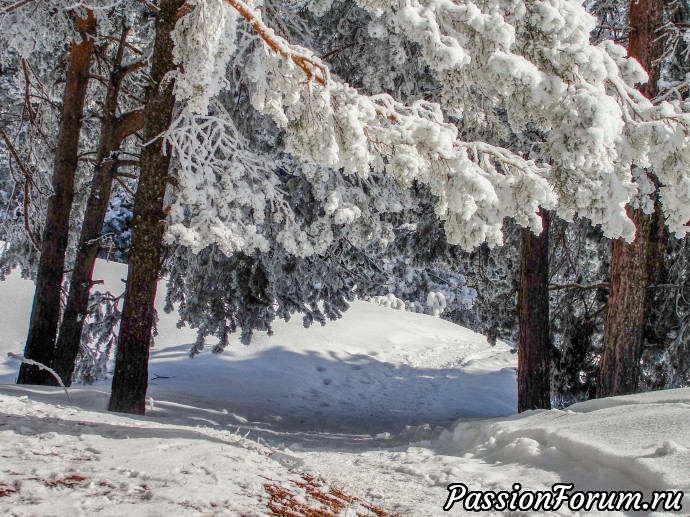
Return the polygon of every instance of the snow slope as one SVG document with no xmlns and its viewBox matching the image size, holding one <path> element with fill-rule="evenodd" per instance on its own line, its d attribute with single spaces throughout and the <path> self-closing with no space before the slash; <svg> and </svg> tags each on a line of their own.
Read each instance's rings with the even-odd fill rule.
<svg viewBox="0 0 690 517">
<path fill-rule="evenodd" d="M 5 489 L 5 497 L 0 497 L 0 513 L 18 515 L 195 515 L 201 513 L 227 515 L 239 515 L 260 505 L 264 480 L 273 479 L 285 482 L 290 478 L 287 469 L 269 455 L 270 451 L 235 434 L 204 428 L 197 429 L 170 425 L 161 426 L 149 420 L 129 418 L 36 402 L 26 395 L 14 392 L 15 396 L 0 395 L 0 439 L 2 443 L 0 459 L 0 496 Z M 10 388 L 3 393 L 14 394 Z"/>
<path fill-rule="evenodd" d="M 271 484 L 292 490 L 303 504 L 310 498 L 303 481 L 313 474 L 324 478 L 322 492 L 338 487 L 361 498 L 340 511 L 341 515 L 371 514 L 365 503 L 407 516 L 443 515 L 448 483 L 464 482 L 474 490 L 508 490 L 518 480 L 526 488 L 548 490 L 554 482 L 573 482 L 578 490 L 611 489 L 644 491 L 677 489 L 686 492 L 685 509 L 690 506 L 690 388 L 587 402 L 563 411 L 539 411 L 516 415 L 515 356 L 504 346 L 490 347 L 483 337 L 439 319 L 356 302 L 343 319 L 323 327 L 302 328 L 300 318 L 276 325 L 274 337 L 258 336 L 249 348 L 236 343 L 219 357 L 205 352 L 191 360 L 186 356 L 196 332 L 175 327 L 176 317 L 161 312 L 160 333 L 151 355 L 148 416 L 136 418 L 106 413 L 109 383 L 70 388 L 69 398 L 58 388 L 12 386 L 18 365 L 6 352 L 21 353 L 33 293 L 32 284 L 13 274 L 0 288 L 0 426 L 0 513 L 31 515 L 270 515 L 271 492 L 263 485 Z M 114 290 L 126 272 L 121 265 L 99 263 L 96 276 Z M 449 513 L 464 515 L 460 505 Z M 571 515 L 565 508 L 558 515 Z"/>
<path fill-rule="evenodd" d="M 219 356 L 206 351 L 192 360 L 187 354 L 196 337 L 196 331 L 176 328 L 177 316 L 165 314 L 159 302 L 159 334 L 151 354 L 150 367 L 151 379 L 149 393 L 154 402 L 153 416 L 169 418 L 190 418 L 190 411 L 178 409 L 187 405 L 196 409 L 198 421 L 223 409 L 238 415 L 234 423 L 255 422 L 257 426 L 273 427 L 277 421 L 281 429 L 313 429 L 374 434 L 403 430 L 406 425 L 447 424 L 460 417 L 498 416 L 513 414 L 515 405 L 515 358 L 505 346 L 489 347 L 484 337 L 451 323 L 419 314 L 396 311 L 364 302 L 356 302 L 341 320 L 304 330 L 299 317 L 275 324 L 273 337 L 258 334 L 250 347 L 236 343 Z M 32 284 L 13 274 L 0 289 L 0 295 L 12 300 L 7 313 L 0 314 L 0 328 L 7 329 L 0 345 L 0 383 L 13 383 L 18 362 L 6 357 L 6 352 L 22 353 L 32 296 Z M 95 278 L 104 279 L 106 288 L 121 291 L 126 270 L 122 265 L 99 263 Z M 101 383 L 98 388 L 107 392 L 110 383 Z"/>
</svg>

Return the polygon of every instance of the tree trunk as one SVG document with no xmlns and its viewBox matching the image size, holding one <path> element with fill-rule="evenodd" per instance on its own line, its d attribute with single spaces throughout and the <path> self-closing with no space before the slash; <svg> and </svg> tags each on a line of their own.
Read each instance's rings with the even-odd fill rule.
<svg viewBox="0 0 690 517">
<path fill-rule="evenodd" d="M 647 215 L 640 210 L 628 208 L 628 213 L 637 228 L 636 240 L 630 244 L 619 239 L 613 242 L 612 249 L 610 292 L 605 323 L 597 391 L 597 397 L 622 395 L 636 392 L 638 387 L 645 315 L 645 303 L 649 281 L 657 277 L 661 268 L 666 239 L 663 224 L 657 214 Z M 637 59 L 647 71 L 650 79 L 640 90 L 651 100 L 658 94 L 657 84 L 660 76 L 660 61 L 663 54 L 663 41 L 658 31 L 663 25 L 663 2 L 656 0 L 632 0 L 630 14 L 629 55 Z"/>
<path fill-rule="evenodd" d="M 89 292 L 92 285 L 93 270 L 100 245 L 100 236 L 111 193 L 113 177 L 117 171 L 117 158 L 114 154 L 119 148 L 123 140 L 143 127 L 143 112 L 139 111 L 131 112 L 118 116 L 117 111 L 119 92 L 122 80 L 128 70 L 121 68 L 122 58 L 127 32 L 123 30 L 123 35 L 117 52 L 114 69 L 111 73 L 104 105 L 104 111 L 95 168 L 88 200 L 68 296 L 57 342 L 52 367 L 68 387 L 71 383 L 75 362 L 79 350 L 83 326 L 87 315 Z"/>
<path fill-rule="evenodd" d="M 68 242 L 70 214 L 73 202 L 75 175 L 78 163 L 78 149 L 83 113 L 83 108 L 88 86 L 90 63 L 94 46 L 92 37 L 95 32 L 97 22 L 90 10 L 84 18 L 75 18 L 75 27 L 81 37 L 81 41 L 71 43 L 69 53 L 52 182 L 53 193 L 48 201 L 47 212 L 37 276 L 35 293 L 24 356 L 48 366 L 52 361 L 60 312 L 61 292 L 66 251 Z M 24 363 L 20 367 L 17 384 L 51 384 L 53 380 L 51 375 L 35 366 Z"/>
<path fill-rule="evenodd" d="M 164 153 L 163 142 L 159 137 L 170 125 L 174 106 L 173 81 L 168 79 L 162 84 L 163 78 L 175 68 L 172 55 L 173 45 L 171 33 L 176 23 L 179 9 L 184 5 L 184 0 L 162 0 L 159 5 L 159 11 L 156 23 L 156 39 L 152 58 L 151 77 L 152 83 L 147 90 L 144 112 L 144 142 L 150 142 L 142 149 L 139 181 L 135 198 L 133 217 L 133 244 L 130 251 L 128 273 L 112 388 L 109 411 L 144 414 L 148 372 L 148 358 L 154 315 L 154 304 L 161 259 L 161 248 L 164 225 L 163 201 L 170 158 L 170 150 Z"/>
<path fill-rule="evenodd" d="M 649 276 L 647 265 L 651 217 L 638 210 L 628 209 L 629 215 L 637 227 L 637 237 L 633 243 L 629 244 L 620 239 L 613 242 L 612 249 L 612 263 L 609 300 L 608 300 L 597 394 L 598 398 L 631 393 L 637 390 L 645 315 L 645 300 Z"/>
<path fill-rule="evenodd" d="M 539 236 L 535 236 L 528 227 L 522 230 L 520 282 L 518 297 L 519 334 L 518 341 L 518 412 L 533 409 L 550 409 L 550 358 L 551 346 L 549 336 L 549 292 L 548 288 L 549 274 L 549 236 L 550 214 L 542 208 L 543 231 Z"/>
</svg>

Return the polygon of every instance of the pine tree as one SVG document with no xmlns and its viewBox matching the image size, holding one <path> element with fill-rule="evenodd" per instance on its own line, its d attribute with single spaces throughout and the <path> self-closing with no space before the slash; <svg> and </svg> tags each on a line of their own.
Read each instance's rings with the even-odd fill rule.
<svg viewBox="0 0 690 517">
<path fill-rule="evenodd" d="M 246 93 L 242 99 L 278 126 L 285 151 L 307 165 L 313 175 L 329 170 L 367 180 L 373 173 L 386 175 L 404 189 L 423 183 L 435 197 L 434 210 L 443 220 L 448 242 L 469 249 L 481 243 L 501 244 L 504 217 L 513 216 L 518 224 L 537 230 L 541 229 L 540 207 L 570 219 L 576 212 L 600 225 L 607 236 L 633 238 L 635 227 L 622 207 L 641 185 L 631 176 L 630 165 L 653 166 L 667 189 L 661 191 L 668 227 L 682 235 L 689 215 L 684 177 L 688 156 L 685 113 L 669 103 L 653 106 L 631 86 L 644 79 L 644 72 L 615 44 L 590 45 L 588 37 L 595 23 L 576 3 L 558 1 L 504 5 L 500 0 L 490 7 L 440 0 L 431 4 L 357 1 L 369 18 L 368 32 L 379 36 L 393 33 L 416 47 L 438 86 L 440 102 L 417 98 L 406 103 L 384 92 L 362 92 L 341 81 L 312 49 L 288 41 L 289 31 L 274 30 L 258 8 L 239 0 L 194 3 L 173 29 L 170 39 L 178 69 L 174 75 L 175 115 L 170 126 L 161 123 L 150 137 L 165 136 L 146 149 L 168 145 L 176 164 L 177 187 L 170 211 L 167 242 L 189 246 L 194 253 L 214 245 L 227 256 L 270 251 L 275 241 L 289 254 L 304 260 L 326 250 L 334 240 L 329 225 L 303 227 L 271 172 L 270 161 L 242 145 L 239 131 L 218 100 L 242 71 Z M 143 411 L 146 360 L 160 244 L 165 172 L 159 168 L 154 185 L 144 183 L 144 157 L 136 205 L 146 206 L 145 215 L 135 208 L 133 251 L 128 285 L 118 359 L 135 358 L 120 368 L 138 372 L 125 410 Z M 343 187 L 321 196 L 323 212 L 339 225 L 360 218 Z M 530 131 L 539 135 L 530 139 L 534 160 L 498 144 Z M 123 399 L 124 376 L 116 372 L 113 400 Z M 308 2 L 308 8 L 323 15 L 332 7 L 332 2 Z M 172 91 L 160 113 L 173 114 Z M 466 135 L 479 135 L 478 141 L 466 141 Z M 137 318 L 136 333 L 129 327 Z M 507 121 L 509 131 L 499 131 Z"/>
<path fill-rule="evenodd" d="M 89 82 L 90 65 L 94 47 L 96 20 L 92 12 L 88 10 L 84 16 L 75 15 L 75 27 L 81 41 L 75 41 L 70 45 L 62 107 L 52 183 L 53 191 L 48 203 L 45 227 L 41 244 L 41 255 L 37 273 L 36 288 L 24 356 L 44 364 L 51 364 L 60 313 L 60 301 L 74 188 L 75 177 L 78 161 L 78 150 L 84 103 Z M 17 382 L 21 384 L 50 384 L 53 378 L 45 370 L 23 363 L 20 369 Z"/>
<path fill-rule="evenodd" d="M 155 35 L 151 66 L 151 83 L 147 86 L 144 110 L 144 140 L 147 144 L 141 151 L 139 180 L 134 204 L 133 227 L 133 242 L 129 257 L 127 284 L 125 293 L 109 407 L 110 411 L 144 414 L 145 408 L 145 399 L 148 380 L 148 359 L 154 315 L 154 303 L 161 264 L 163 231 L 165 226 L 163 204 L 171 155 L 165 148 L 165 142 L 161 136 L 169 127 L 172 121 L 175 98 L 173 94 L 174 81 L 165 76 L 174 70 L 172 33 L 185 0 L 162 0 L 158 7 Z"/>
<path fill-rule="evenodd" d="M 543 229 L 539 235 L 535 235 L 527 228 L 522 230 L 520 281 L 518 297 L 519 336 L 518 341 L 518 412 L 533 409 L 551 409 L 551 403 L 551 347 L 549 323 L 549 240 L 550 215 L 547 210 L 542 210 Z"/>
<path fill-rule="evenodd" d="M 601 362 L 596 396 L 603 397 L 637 392 L 640 369 L 647 293 L 650 280 L 658 276 L 666 238 L 657 213 L 648 214 L 644 207 L 628 207 L 629 216 L 636 226 L 636 238 L 631 244 L 620 240 L 613 240 L 612 249 L 610 292 L 607 310 Z M 629 54 L 637 59 L 648 72 L 649 80 L 640 90 L 651 100 L 659 94 L 658 85 L 662 59 L 664 54 L 663 41 L 660 37 L 661 29 L 664 25 L 664 7 L 662 2 L 650 0 L 635 1 L 630 4 L 630 15 Z"/>
<path fill-rule="evenodd" d="M 53 368 L 68 387 L 70 385 L 75 364 L 81 342 L 83 326 L 88 314 L 89 291 L 92 286 L 92 276 L 96 258 L 101 246 L 100 237 L 111 194 L 112 185 L 121 165 L 118 153 L 123 140 L 137 132 L 143 127 L 143 113 L 141 109 L 120 113 L 118 109 L 122 84 L 128 75 L 144 67 L 146 60 L 139 58 L 124 64 L 125 52 L 129 30 L 123 27 L 109 77 L 104 101 L 99 145 L 96 156 L 96 162 L 91 183 L 91 191 L 87 203 L 83 221 L 68 294 L 52 363 Z"/>
</svg>

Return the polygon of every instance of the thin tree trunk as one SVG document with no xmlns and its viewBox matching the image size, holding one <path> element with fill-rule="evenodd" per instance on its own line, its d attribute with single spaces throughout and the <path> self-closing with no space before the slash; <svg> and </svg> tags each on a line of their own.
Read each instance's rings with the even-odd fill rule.
<svg viewBox="0 0 690 517">
<path fill-rule="evenodd" d="M 519 334 L 518 343 L 518 412 L 533 409 L 550 409 L 550 360 L 551 346 L 549 336 L 549 291 L 548 287 L 549 275 L 549 236 L 550 214 L 542 208 L 541 213 L 543 224 L 542 233 L 537 237 L 527 228 L 522 230 L 520 282 L 518 297 Z"/>
<path fill-rule="evenodd" d="M 145 110 L 144 141 L 149 143 L 142 148 L 139 181 L 135 198 L 133 217 L 133 244 L 130 251 L 127 284 L 124 301 L 109 410 L 128 413 L 144 414 L 148 372 L 148 359 L 154 315 L 154 304 L 161 259 L 161 248 L 164 226 L 163 202 L 170 159 L 170 150 L 164 153 L 163 142 L 159 137 L 170 126 L 174 105 L 173 80 L 162 82 L 165 76 L 175 68 L 172 55 L 173 45 L 171 33 L 176 23 L 179 9 L 184 5 L 184 0 L 162 0 L 159 5 L 159 11 L 156 24 L 156 39 L 153 52 L 151 74 L 152 83 L 147 90 Z"/>
<path fill-rule="evenodd" d="M 87 315 L 89 292 L 92 285 L 93 270 L 100 245 L 100 236 L 111 193 L 113 178 L 117 171 L 117 158 L 114 154 L 119 148 L 123 140 L 143 127 L 143 111 L 136 111 L 117 116 L 117 110 L 120 87 L 123 79 L 129 71 L 121 66 L 127 33 L 124 29 L 110 77 L 105 100 L 99 147 L 97 152 L 96 165 L 92 181 L 90 195 L 88 200 L 68 296 L 56 345 L 52 367 L 68 387 L 71 383 L 75 362 L 79 350 L 83 326 Z"/>
<path fill-rule="evenodd" d="M 60 312 L 60 302 L 66 250 L 68 242 L 70 214 L 73 202 L 75 175 L 78 163 L 78 149 L 83 113 L 83 108 L 88 86 L 90 64 L 94 46 L 92 37 L 95 33 L 96 23 L 93 13 L 89 11 L 85 18 L 76 18 L 75 27 L 81 37 L 80 43 L 74 42 L 70 46 L 52 182 L 53 192 L 48 201 L 47 212 L 37 276 L 35 293 L 24 356 L 48 366 L 52 361 Z M 17 384 L 49 384 L 53 382 L 51 375 L 35 366 L 24 363 L 20 368 Z"/>
<path fill-rule="evenodd" d="M 662 266 L 666 235 L 658 214 L 648 215 L 637 209 L 628 209 L 628 213 L 637 228 L 636 239 L 631 245 L 619 239 L 612 243 L 610 295 L 608 300 L 596 397 L 606 397 L 637 392 L 640 370 L 647 290 L 650 280 L 657 277 Z M 660 75 L 660 60 L 663 54 L 663 41 L 658 31 L 663 25 L 663 2 L 659 0 L 633 0 L 631 4 L 630 17 L 629 55 L 637 59 L 647 71 L 650 79 L 640 90 L 651 100 L 658 95 L 657 83 Z"/>
</svg>

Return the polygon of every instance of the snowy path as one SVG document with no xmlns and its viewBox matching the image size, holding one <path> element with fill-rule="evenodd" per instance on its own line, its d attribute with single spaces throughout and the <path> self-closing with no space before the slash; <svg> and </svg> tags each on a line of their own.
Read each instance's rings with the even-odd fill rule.
<svg viewBox="0 0 690 517">
<path fill-rule="evenodd" d="M 526 489 L 548 490 L 553 483 L 573 483 L 577 490 L 641 490 L 649 501 L 652 490 L 680 490 L 685 492 L 685 510 L 690 492 L 690 388 L 644 395 L 611 399 L 611 407 L 598 408 L 599 401 L 576 406 L 577 411 L 532 412 L 522 416 L 490 421 L 483 420 L 461 423 L 426 442 L 384 450 L 369 450 L 357 455 L 324 451 L 311 451 L 305 454 L 305 465 L 316 471 L 327 473 L 336 478 L 346 478 L 357 492 L 369 500 L 405 515 L 442 515 L 440 508 L 447 484 L 461 482 L 476 490 L 508 490 L 517 481 Z M 566 507 L 556 515 L 574 515 Z M 599 515 L 617 515 L 613 511 Z"/>
<path fill-rule="evenodd" d="M 124 515 L 123 506 L 131 505 L 135 515 L 260 515 L 267 499 L 261 487 L 268 479 L 285 485 L 295 478 L 294 470 L 324 476 L 327 480 L 368 502 L 404 516 L 440 516 L 448 482 L 463 482 L 476 488 L 506 490 L 517 480 L 526 488 L 546 489 L 556 482 L 572 482 L 581 490 L 642 490 L 648 497 L 651 490 L 678 489 L 690 495 L 690 480 L 687 475 L 690 464 L 690 389 L 614 399 L 580 405 L 576 411 L 534 412 L 525 416 L 466 422 L 420 441 L 425 431 L 411 428 L 405 435 L 379 439 L 364 435 L 279 430 L 272 436 L 254 429 L 246 440 L 229 429 L 235 417 L 220 412 L 214 425 L 208 421 L 197 427 L 173 424 L 160 417 L 134 418 L 76 408 L 102 405 L 107 397 L 87 390 L 73 390 L 70 403 L 58 389 L 7 386 L 0 388 L 0 483 L 17 493 L 0 499 L 0 512 L 7 501 L 18 515 L 51 515 L 56 496 L 71 495 L 59 501 L 60 508 L 69 508 L 72 515 Z M 294 442 L 286 448 L 278 443 L 287 436 Z M 277 446 L 266 447 L 258 435 Z M 575 515 L 565 509 L 557 515 Z"/>
</svg>

